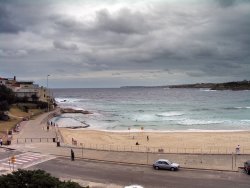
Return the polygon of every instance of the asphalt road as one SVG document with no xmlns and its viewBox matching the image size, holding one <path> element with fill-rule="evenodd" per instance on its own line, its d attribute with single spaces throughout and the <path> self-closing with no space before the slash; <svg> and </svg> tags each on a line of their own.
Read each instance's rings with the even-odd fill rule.
<svg viewBox="0 0 250 188">
<path fill-rule="evenodd" d="M 137 184 L 141 185 L 146 188 L 194 188 L 198 187 L 207 188 L 250 188 L 250 177 L 243 172 L 226 172 L 216 171 L 194 170 L 181 169 L 174 172 L 162 170 L 155 170 L 148 166 L 138 166 L 126 165 L 110 163 L 106 163 L 95 161 L 79 160 L 71 161 L 67 158 L 57 158 L 52 160 L 44 162 L 29 168 L 30 169 L 43 169 L 55 176 L 70 179 L 79 179 L 94 182 L 110 184 L 111 183 L 124 186 L 126 185 Z"/>
</svg>

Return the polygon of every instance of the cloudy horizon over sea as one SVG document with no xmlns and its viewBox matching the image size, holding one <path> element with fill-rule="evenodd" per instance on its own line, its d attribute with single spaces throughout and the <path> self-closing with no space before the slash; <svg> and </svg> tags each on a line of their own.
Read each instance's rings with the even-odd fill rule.
<svg viewBox="0 0 250 188">
<path fill-rule="evenodd" d="M 133 131 L 140 130 L 142 126 L 145 131 L 191 131 L 246 130 L 250 130 L 250 91 L 214 91 L 207 89 L 179 89 L 157 88 L 115 88 L 111 89 L 53 89 L 53 94 L 57 102 L 60 107 L 67 107 L 87 110 L 94 113 L 90 115 L 78 114 L 64 114 L 52 120 L 61 127 L 69 127 L 89 125 L 88 129 L 93 129 L 115 131 L 122 131 L 129 130 Z"/>
</svg>

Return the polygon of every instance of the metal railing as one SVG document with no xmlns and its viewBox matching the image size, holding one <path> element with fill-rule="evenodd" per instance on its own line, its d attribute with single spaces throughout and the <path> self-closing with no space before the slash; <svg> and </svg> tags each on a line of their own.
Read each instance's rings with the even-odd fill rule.
<svg viewBox="0 0 250 188">
<path fill-rule="evenodd" d="M 71 144 L 66 144 L 66 146 L 73 146 L 77 148 L 90 149 L 95 150 L 110 151 L 131 152 L 143 152 L 158 153 L 162 153 L 183 154 L 232 154 L 236 153 L 235 148 L 229 147 L 217 147 L 197 148 L 183 148 L 175 147 L 177 148 L 163 147 L 152 147 L 142 146 L 114 145 L 95 144 L 87 143 L 79 143 L 75 140 L 73 140 Z M 238 153 L 243 154 L 250 154 L 250 148 L 241 148 L 240 152 Z"/>
<path fill-rule="evenodd" d="M 46 142 L 48 143 L 52 142 L 56 142 L 56 138 L 51 138 L 52 137 L 48 138 L 20 138 L 13 140 L 12 139 L 12 143 L 20 144 L 25 143 L 42 143 Z"/>
</svg>

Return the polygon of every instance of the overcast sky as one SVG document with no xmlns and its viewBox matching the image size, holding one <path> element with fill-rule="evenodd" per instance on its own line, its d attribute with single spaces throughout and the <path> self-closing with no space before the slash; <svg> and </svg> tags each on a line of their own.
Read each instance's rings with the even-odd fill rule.
<svg viewBox="0 0 250 188">
<path fill-rule="evenodd" d="M 250 1 L 246 0 L 139 0 L 42 0 L 0 0 L 0 77 L 11 77 L 16 76 L 18 80 L 31 80 L 40 85 L 46 86 L 47 75 L 49 75 L 49 87 L 59 88 L 70 87 L 116 87 L 128 85 L 163 85 L 204 82 L 224 82 L 229 81 L 250 80 Z"/>
</svg>

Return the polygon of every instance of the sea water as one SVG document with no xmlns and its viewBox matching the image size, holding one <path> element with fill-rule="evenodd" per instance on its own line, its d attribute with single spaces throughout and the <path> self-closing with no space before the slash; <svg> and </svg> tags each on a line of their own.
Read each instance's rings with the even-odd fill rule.
<svg viewBox="0 0 250 188">
<path fill-rule="evenodd" d="M 88 129 L 95 129 L 119 131 L 126 130 L 144 130 L 177 131 L 228 130 L 250 130 L 250 91 L 232 91 L 228 90 L 220 91 L 215 91 L 207 89 L 180 89 L 158 88 L 115 88 L 111 89 L 53 89 L 52 91 L 57 103 L 61 107 L 67 107 L 87 110 L 93 113 L 88 115 L 80 114 L 64 114 L 52 120 L 61 127 L 71 127 L 85 125 L 89 125 Z"/>
</svg>

